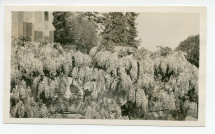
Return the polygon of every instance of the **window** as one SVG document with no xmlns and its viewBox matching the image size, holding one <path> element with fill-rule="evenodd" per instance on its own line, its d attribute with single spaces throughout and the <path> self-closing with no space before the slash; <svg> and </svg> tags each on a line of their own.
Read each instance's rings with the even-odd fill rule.
<svg viewBox="0 0 215 134">
<path fill-rule="evenodd" d="M 44 14 L 45 18 L 45 21 L 48 21 L 48 14 L 47 10 Z"/>
</svg>

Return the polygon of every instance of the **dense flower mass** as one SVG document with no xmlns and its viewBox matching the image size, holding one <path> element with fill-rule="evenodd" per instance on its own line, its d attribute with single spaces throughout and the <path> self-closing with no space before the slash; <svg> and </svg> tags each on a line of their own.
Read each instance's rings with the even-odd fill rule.
<svg viewBox="0 0 215 134">
<path fill-rule="evenodd" d="M 122 55 L 117 51 L 110 51 L 102 49 L 97 46 L 92 48 L 88 55 L 76 50 L 65 51 L 60 44 L 45 44 L 38 42 L 26 42 L 25 45 L 20 45 L 18 40 L 14 40 L 12 44 L 11 61 L 11 87 L 10 91 L 11 95 L 10 100 L 11 104 L 10 113 L 11 117 L 16 118 L 63 118 L 67 112 L 76 116 L 70 118 L 105 119 L 146 119 L 150 120 L 154 119 L 171 120 L 184 120 L 188 115 L 198 119 L 198 83 L 199 77 L 198 68 L 187 61 L 183 52 L 179 51 L 172 51 L 166 55 L 162 55 L 158 52 L 153 53 L 142 49 L 136 49 L 131 53 Z"/>
</svg>

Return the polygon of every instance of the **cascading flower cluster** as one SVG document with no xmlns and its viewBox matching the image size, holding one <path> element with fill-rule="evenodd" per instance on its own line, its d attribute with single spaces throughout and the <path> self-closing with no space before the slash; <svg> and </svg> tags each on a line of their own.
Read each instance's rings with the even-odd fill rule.
<svg viewBox="0 0 215 134">
<path fill-rule="evenodd" d="M 31 118 L 47 118 L 52 117 L 50 113 L 50 101 L 62 101 L 61 97 L 67 92 L 70 96 L 70 86 L 69 77 L 78 83 L 77 87 L 84 91 L 84 87 L 85 83 L 93 83 L 93 91 L 91 95 L 93 99 L 79 103 L 77 111 L 83 111 L 84 118 L 121 119 L 134 117 L 143 118 L 147 115 L 153 115 L 157 110 L 164 111 L 171 111 L 176 115 L 181 113 L 185 113 L 193 117 L 198 118 L 198 68 L 188 62 L 185 58 L 184 53 L 177 51 L 172 51 L 168 54 L 164 56 L 141 49 L 136 49 L 128 54 L 121 55 L 116 51 L 113 52 L 97 47 L 92 48 L 89 54 L 84 54 L 77 50 L 64 51 L 60 44 L 49 44 L 45 45 L 41 43 L 32 42 L 28 42 L 23 46 L 14 41 L 12 44 L 11 67 L 11 116 L 18 118 L 28 117 Z M 135 115 L 135 109 L 138 109 L 140 115 Z M 148 119 L 156 119 L 157 117 L 147 118 Z M 74 109 L 72 105 L 69 109 Z M 123 118 L 122 113 L 126 113 Z M 70 101 L 75 99 L 71 97 Z"/>
<path fill-rule="evenodd" d="M 172 51 L 169 55 L 163 56 L 150 53 L 144 53 L 146 54 L 137 55 L 141 53 L 135 55 L 131 54 L 126 56 L 121 57 L 117 56 L 117 52 L 111 52 L 104 50 L 98 51 L 93 47 L 91 54 L 93 57 L 92 59 L 94 64 L 103 69 L 112 77 L 111 89 L 115 89 L 113 93 L 114 94 L 124 100 L 122 105 L 129 101 L 130 101 L 136 104 L 137 107 L 142 106 L 146 112 L 149 109 L 153 111 L 153 108 L 148 108 L 148 103 L 156 103 L 160 110 L 166 110 L 177 111 L 177 109 L 180 114 L 181 101 L 188 96 L 188 92 L 192 90 L 195 95 L 198 96 L 198 69 L 193 65 L 188 62 L 185 58 L 185 53 L 178 51 Z M 125 91 L 125 96 L 121 96 L 122 92 L 119 91 Z M 115 90 L 118 90 L 117 95 Z M 189 98 L 193 100 L 192 96 Z M 198 105 L 196 100 L 195 104 Z"/>
</svg>

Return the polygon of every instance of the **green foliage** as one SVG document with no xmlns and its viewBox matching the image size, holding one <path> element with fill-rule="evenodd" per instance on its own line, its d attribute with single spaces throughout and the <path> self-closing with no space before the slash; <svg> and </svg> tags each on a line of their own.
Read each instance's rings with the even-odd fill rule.
<svg viewBox="0 0 215 134">
<path fill-rule="evenodd" d="M 158 46 L 159 50 L 160 51 L 158 51 L 161 56 L 166 56 L 170 54 L 171 52 L 171 48 L 167 47 Z"/>
<path fill-rule="evenodd" d="M 186 60 L 183 52 L 174 51 L 168 50 L 168 54 L 165 48 L 164 52 L 155 53 L 155 55 L 149 52 L 142 50 L 138 50 L 133 54 L 127 56 L 121 57 L 117 57 L 116 53 L 112 53 L 105 50 L 97 51 L 96 54 L 93 54 L 93 60 L 96 66 L 104 69 L 115 79 L 110 87 L 114 95 L 118 97 L 117 100 L 118 105 L 123 106 L 129 101 L 135 104 L 130 107 L 135 107 L 142 106 L 145 110 L 143 111 L 151 111 L 151 112 L 159 110 L 168 110 L 175 111 L 178 116 L 182 116 L 183 109 L 181 105 L 186 100 L 193 102 L 197 105 L 198 103 L 196 96 L 198 96 L 198 69 Z M 192 91 L 192 96 L 188 93 Z M 141 87 L 144 90 L 140 90 Z M 181 117 L 177 117 L 178 120 Z M 129 110 L 132 111 L 132 108 Z M 91 51 L 95 51 L 94 49 Z M 129 95 L 126 97 L 125 95 Z M 148 109 L 148 105 L 150 106 Z"/>
<path fill-rule="evenodd" d="M 19 84 L 15 86 L 16 87 L 12 89 L 10 100 L 11 104 L 11 107 L 10 112 L 12 117 L 21 118 L 46 118 L 50 117 L 50 115 L 47 110 L 47 108 L 44 104 L 41 108 L 39 105 L 40 105 L 39 101 L 37 104 L 35 101 L 32 95 L 31 90 L 28 86 L 27 88 L 26 85 L 25 81 L 21 80 Z"/>
<path fill-rule="evenodd" d="M 187 53 L 186 58 L 190 63 L 194 65 L 198 68 L 199 66 L 199 58 L 200 44 L 199 46 L 200 42 L 199 35 L 194 35 L 196 36 L 190 36 L 186 39 L 184 41 L 180 42 L 179 46 L 175 49 L 178 50 L 180 50 Z"/>
<path fill-rule="evenodd" d="M 85 115 L 85 118 L 88 119 L 120 119 L 122 118 L 121 114 L 121 110 L 119 106 L 116 104 L 115 100 L 108 98 L 103 98 L 103 100 L 99 103 L 93 102 L 85 106 L 84 110 L 83 111 Z"/>
<path fill-rule="evenodd" d="M 116 52 L 112 52 L 98 46 L 92 48 L 88 55 L 76 50 L 65 51 L 60 44 L 44 44 L 40 42 L 28 42 L 24 45 L 20 45 L 15 39 L 12 43 L 11 68 L 11 98 L 10 96 L 11 107 L 10 111 L 11 117 L 18 118 L 58 118 L 59 113 L 70 112 L 80 114 L 75 118 L 98 119 L 141 119 L 184 120 L 186 116 L 191 116 L 198 119 L 198 68 L 187 61 L 184 52 L 180 51 L 173 51 L 165 48 L 154 53 L 148 51 L 144 49 L 135 49 L 131 52 L 122 55 Z"/>
<path fill-rule="evenodd" d="M 133 12 L 125 12 L 127 13 L 119 12 L 111 12 L 109 13 L 103 13 L 103 18 L 104 20 L 102 24 L 104 27 L 104 29 L 101 34 L 102 38 L 102 40 L 101 44 L 105 46 L 108 49 L 114 46 L 131 46 L 137 48 L 139 44 L 139 41 L 135 39 L 137 36 L 136 26 L 135 19 L 139 15 Z"/>
<path fill-rule="evenodd" d="M 75 13 L 65 12 L 55 12 L 53 14 L 54 16 L 54 20 L 53 25 L 54 25 L 56 29 L 55 34 L 55 42 L 57 42 L 63 44 L 63 46 L 71 45 L 75 45 L 80 51 L 84 53 L 88 53 L 92 47 L 96 46 L 97 42 L 97 30 L 96 26 L 94 22 L 87 18 L 89 16 L 85 16 L 85 14 L 80 12 Z"/>
</svg>

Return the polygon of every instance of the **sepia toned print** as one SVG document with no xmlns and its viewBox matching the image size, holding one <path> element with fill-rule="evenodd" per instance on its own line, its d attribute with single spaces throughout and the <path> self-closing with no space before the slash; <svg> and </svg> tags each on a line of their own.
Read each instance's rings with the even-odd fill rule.
<svg viewBox="0 0 215 134">
<path fill-rule="evenodd" d="M 18 6 L 13 6 L 17 8 L 8 7 L 6 14 L 11 23 L 7 25 L 6 33 L 11 33 L 5 40 L 11 45 L 5 44 L 8 54 L 5 54 L 6 65 L 8 70 L 5 74 L 6 83 L 5 94 L 5 123 L 54 123 L 50 119 L 54 120 L 60 124 L 96 124 L 141 125 L 182 126 L 200 126 L 204 125 L 205 67 L 205 8 L 201 7 L 175 7 L 175 9 L 168 7 L 140 7 L 136 8 L 132 7 L 120 8 L 116 10 L 114 7 L 104 7 L 104 11 L 97 7 L 93 9 L 89 7 L 89 10 L 85 11 L 83 7 L 73 7 L 73 11 L 68 7 L 63 11 L 56 7 L 34 7 L 32 12 L 28 7 L 23 9 Z"/>
</svg>

